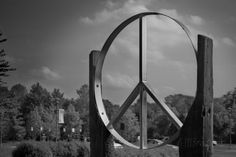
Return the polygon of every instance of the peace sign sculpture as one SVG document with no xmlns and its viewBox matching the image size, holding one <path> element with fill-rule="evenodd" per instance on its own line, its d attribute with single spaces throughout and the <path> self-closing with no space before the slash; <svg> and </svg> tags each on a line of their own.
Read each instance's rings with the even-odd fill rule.
<svg viewBox="0 0 236 157">
<path fill-rule="evenodd" d="M 172 20 L 178 24 L 184 31 L 189 39 L 194 50 L 195 54 L 197 54 L 196 48 L 195 48 L 193 43 L 190 37 L 190 34 L 186 26 L 185 26 L 180 22 L 173 18 L 167 15 L 161 13 L 153 12 L 143 12 L 145 13 L 140 13 L 133 16 L 126 20 L 117 27 L 111 34 L 103 46 L 101 51 L 100 51 L 95 70 L 94 87 L 95 98 L 98 111 L 100 117 L 106 127 L 113 136 L 117 139 L 124 144 L 133 148 L 140 149 L 149 149 L 159 147 L 172 142 L 179 136 L 179 131 L 183 124 L 167 105 L 165 103 L 161 98 L 157 96 L 153 89 L 148 85 L 146 75 L 146 29 L 145 16 L 153 15 L 157 15 L 166 17 Z M 113 41 L 116 37 L 124 28 L 135 20 L 139 20 L 139 82 L 121 106 L 117 115 L 113 119 L 109 120 L 105 110 L 104 105 L 102 99 L 102 86 L 101 81 L 103 64 L 107 53 Z M 162 110 L 166 113 L 178 130 L 171 138 L 162 144 L 151 147 L 147 147 L 147 93 L 154 100 L 156 104 L 160 106 Z M 126 140 L 121 136 L 119 134 L 113 127 L 118 121 L 137 97 L 139 94 L 141 106 L 141 111 L 140 142 L 140 146 L 135 145 Z"/>
</svg>

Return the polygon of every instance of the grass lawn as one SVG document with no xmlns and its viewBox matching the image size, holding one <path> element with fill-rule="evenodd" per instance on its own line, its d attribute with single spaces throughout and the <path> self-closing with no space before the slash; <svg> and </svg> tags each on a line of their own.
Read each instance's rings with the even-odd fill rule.
<svg viewBox="0 0 236 157">
<path fill-rule="evenodd" d="M 126 146 L 125 145 L 123 149 L 118 149 L 115 151 L 118 151 L 120 155 L 120 156 L 129 157 L 142 157 L 140 156 L 145 157 L 178 157 L 178 148 L 174 147 L 170 145 L 165 145 L 165 146 L 157 148 L 158 149 L 144 150 L 140 150 L 134 149 Z"/>
<path fill-rule="evenodd" d="M 12 152 L 16 147 L 18 144 L 18 142 L 11 142 L 7 143 L 3 143 L 1 148 L 0 146 L 0 157 L 11 157 L 12 156 Z"/>
<path fill-rule="evenodd" d="M 229 145 L 218 145 L 214 147 L 213 157 L 236 157 L 236 145 L 232 145 L 230 149 Z"/>
</svg>

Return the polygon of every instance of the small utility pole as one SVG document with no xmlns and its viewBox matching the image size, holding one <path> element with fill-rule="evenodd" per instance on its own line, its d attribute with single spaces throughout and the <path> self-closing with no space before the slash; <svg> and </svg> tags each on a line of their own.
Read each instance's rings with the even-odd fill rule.
<svg viewBox="0 0 236 157">
<path fill-rule="evenodd" d="M 58 99 L 56 98 L 55 97 L 56 101 L 55 99 L 56 103 L 56 144 L 58 140 L 58 120 L 59 116 L 58 103 Z"/>
</svg>

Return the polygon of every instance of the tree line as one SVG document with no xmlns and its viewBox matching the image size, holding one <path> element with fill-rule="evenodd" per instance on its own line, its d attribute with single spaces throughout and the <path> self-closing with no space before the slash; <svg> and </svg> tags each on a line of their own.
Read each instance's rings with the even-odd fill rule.
<svg viewBox="0 0 236 157">
<path fill-rule="evenodd" d="M 51 93 L 38 82 L 32 85 L 28 92 L 24 85 L 19 84 L 13 85 L 10 90 L 4 84 L 3 78 L 9 76 L 8 72 L 16 70 L 10 66 L 9 62 L 5 60 L 6 55 L 4 49 L 0 48 L 0 111 L 1 140 L 8 141 L 12 140 L 33 139 L 40 139 L 44 136 L 51 140 L 75 138 L 89 137 L 89 88 L 86 84 L 76 91 L 78 97 L 69 99 L 64 97 L 64 94 L 58 89 L 54 89 Z M 227 142 L 231 139 L 236 144 L 236 87 L 221 97 L 214 99 L 214 112 L 213 116 L 214 122 L 214 139 L 218 141 Z M 148 102 L 148 111 L 147 115 L 148 125 L 148 138 L 162 138 L 165 136 L 169 136 L 174 133 L 176 129 L 157 104 Z M 136 142 L 139 135 L 139 100 L 137 100 L 126 112 L 119 122 L 114 126 L 119 133 L 128 140 L 132 142 Z M 194 97 L 178 94 L 170 95 L 165 98 L 166 103 L 183 123 L 193 102 Z M 119 109 L 119 105 L 114 104 L 108 100 L 103 100 L 109 119 L 116 114 Z M 58 124 L 58 108 L 65 110 L 65 116 L 64 114 L 65 124 Z M 7 41 L 0 32 L 0 46 Z"/>
<path fill-rule="evenodd" d="M 58 89 L 54 89 L 51 93 L 39 83 L 34 83 L 28 92 L 27 89 L 24 85 L 20 84 L 14 85 L 10 88 L 0 85 L 0 113 L 1 135 L 3 141 L 11 141 L 27 139 L 41 140 L 44 136 L 47 140 L 80 139 L 89 138 L 89 88 L 86 84 L 80 87 L 80 89 L 76 90 L 77 96 L 76 98 L 65 98 L 63 93 Z M 236 95 L 236 88 L 233 90 L 228 92 L 220 98 L 214 98 L 214 139 L 218 141 L 229 142 L 229 135 L 232 134 L 232 141 L 236 143 L 236 107 L 235 103 Z M 148 102 L 147 121 L 148 119 L 148 138 L 153 139 L 160 139 L 167 136 L 167 137 L 175 133 L 176 129 L 167 116 L 157 104 Z M 137 142 L 140 133 L 139 124 L 139 109 L 140 103 L 138 99 L 126 112 L 115 126 L 116 130 L 126 139 L 131 142 Z M 194 97 L 180 94 L 176 94 L 174 95 L 170 95 L 165 98 L 166 103 L 179 118 L 183 123 L 193 102 Z M 119 109 L 119 105 L 115 104 L 108 100 L 103 100 L 107 113 L 109 118 L 116 115 Z M 63 124 L 58 124 L 58 109 L 64 109 L 65 111 Z"/>
<path fill-rule="evenodd" d="M 54 89 L 51 93 L 41 86 L 40 83 L 37 83 L 32 85 L 29 93 L 24 85 L 18 84 L 14 85 L 10 90 L 6 87 L 0 86 L 0 106 L 1 134 L 3 141 L 15 140 L 30 139 L 34 139 L 39 140 L 44 136 L 51 140 L 66 138 L 79 138 L 82 134 L 86 134 L 87 127 L 87 116 L 88 110 L 82 108 L 81 102 L 84 93 L 80 93 L 80 90 L 76 91 L 81 95 L 76 99 L 69 99 L 65 98 L 63 93 L 58 89 Z M 65 109 L 64 120 L 64 124 L 58 124 L 58 109 Z M 88 88 L 86 84 L 85 88 Z M 81 129 L 84 127 L 84 130 Z"/>
</svg>

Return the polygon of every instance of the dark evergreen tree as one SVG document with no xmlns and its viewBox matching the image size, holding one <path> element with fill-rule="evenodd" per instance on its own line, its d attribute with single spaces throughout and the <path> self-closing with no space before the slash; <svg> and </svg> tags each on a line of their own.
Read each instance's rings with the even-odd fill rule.
<svg viewBox="0 0 236 157">
<path fill-rule="evenodd" d="M 20 110 L 19 111 L 20 105 L 15 97 L 12 95 L 11 94 L 6 87 L 1 87 L 0 90 L 1 95 L 0 97 L 0 101 L 1 119 L 1 133 L 3 140 L 21 140 L 24 138 L 25 134 L 25 128 L 23 127 L 24 123 Z"/>
<path fill-rule="evenodd" d="M 14 69 L 16 68 L 11 68 L 11 67 L 8 61 L 6 61 L 4 57 L 6 56 L 5 50 L 4 49 L 0 47 L 0 85 L 4 83 L 7 83 L 3 81 L 2 78 L 5 77 L 9 76 L 8 73 L 8 72 L 16 70 Z M 2 33 L 0 33 L 0 44 L 5 43 L 3 42 L 8 41 L 4 38 L 2 38 Z"/>
</svg>

